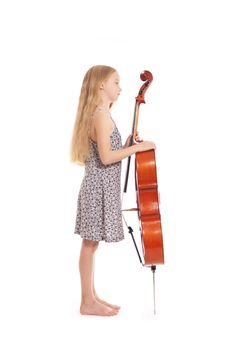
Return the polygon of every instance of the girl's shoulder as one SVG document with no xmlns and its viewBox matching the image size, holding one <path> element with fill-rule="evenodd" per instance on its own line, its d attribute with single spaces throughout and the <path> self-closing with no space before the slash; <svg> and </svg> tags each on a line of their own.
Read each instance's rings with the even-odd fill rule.
<svg viewBox="0 0 233 350">
<path fill-rule="evenodd" d="M 101 109 L 96 109 L 92 115 L 92 121 L 94 125 L 95 126 L 99 124 L 99 123 L 103 123 L 111 128 L 112 125 L 114 124 L 115 127 L 115 124 L 111 116 L 111 113 L 107 111 L 105 111 Z"/>
<path fill-rule="evenodd" d="M 96 142 L 96 129 L 97 131 L 100 127 L 102 130 L 103 124 L 108 130 L 109 135 L 112 133 L 115 127 L 115 124 L 111 116 L 111 113 L 109 113 L 105 111 L 99 110 L 95 110 L 91 117 L 92 117 L 90 131 L 91 139 Z"/>
</svg>

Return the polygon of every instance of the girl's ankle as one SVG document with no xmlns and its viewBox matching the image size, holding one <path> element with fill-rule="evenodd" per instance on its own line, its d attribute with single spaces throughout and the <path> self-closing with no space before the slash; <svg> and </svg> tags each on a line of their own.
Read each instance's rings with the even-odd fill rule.
<svg viewBox="0 0 233 350">
<path fill-rule="evenodd" d="M 82 296 L 81 300 L 81 304 L 92 304 L 96 302 L 96 298 L 93 296 Z"/>
</svg>

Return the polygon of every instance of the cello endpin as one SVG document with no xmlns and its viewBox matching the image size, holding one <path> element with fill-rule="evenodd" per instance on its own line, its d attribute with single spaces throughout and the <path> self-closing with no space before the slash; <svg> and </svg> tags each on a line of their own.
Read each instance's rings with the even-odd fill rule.
<svg viewBox="0 0 233 350">
<path fill-rule="evenodd" d="M 152 264 L 151 269 L 153 273 L 153 297 L 154 311 L 154 315 L 156 314 L 155 305 L 155 273 L 156 267 L 157 266 L 153 265 Z"/>
</svg>

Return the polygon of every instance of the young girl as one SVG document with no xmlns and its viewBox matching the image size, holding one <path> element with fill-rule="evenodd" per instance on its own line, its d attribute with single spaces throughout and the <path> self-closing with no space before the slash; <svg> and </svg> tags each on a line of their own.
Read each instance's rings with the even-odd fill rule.
<svg viewBox="0 0 233 350">
<path fill-rule="evenodd" d="M 148 141 L 140 141 L 137 135 L 133 145 L 129 146 L 132 135 L 127 138 L 126 143 L 122 147 L 121 135 L 111 115 L 111 107 L 121 93 L 119 73 L 113 68 L 108 66 L 98 65 L 88 69 L 83 81 L 71 144 L 71 161 L 85 166 L 85 174 L 80 187 L 77 204 L 77 214 L 74 234 L 78 234 L 83 238 L 80 254 L 79 265 L 81 284 L 81 297 L 80 314 L 110 316 L 118 314 L 120 307 L 109 303 L 99 298 L 94 288 L 94 255 L 100 241 L 111 242 L 121 241 L 124 237 L 121 209 L 121 160 L 137 152 L 144 151 L 155 148 L 155 143 Z"/>
</svg>

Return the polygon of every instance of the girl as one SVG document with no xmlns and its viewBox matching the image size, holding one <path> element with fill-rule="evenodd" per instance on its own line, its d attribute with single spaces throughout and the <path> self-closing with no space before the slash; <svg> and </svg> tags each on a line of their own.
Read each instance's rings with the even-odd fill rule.
<svg viewBox="0 0 233 350">
<path fill-rule="evenodd" d="M 155 143 L 148 141 L 142 142 L 137 136 L 133 145 L 129 146 L 132 135 L 127 138 L 126 143 L 122 147 L 121 135 L 111 115 L 111 107 L 120 94 L 121 90 L 119 83 L 120 79 L 118 72 L 113 68 L 108 66 L 98 65 L 89 69 L 85 75 L 81 89 L 78 108 L 71 143 L 71 161 L 85 166 L 85 174 L 80 187 L 77 204 L 77 213 L 74 233 L 78 234 L 83 238 L 80 254 L 79 265 L 81 284 L 81 297 L 80 314 L 85 315 L 93 315 L 110 316 L 118 314 L 120 307 L 109 303 L 99 298 L 94 288 L 94 255 L 100 241 L 111 242 L 121 241 L 124 237 L 121 209 L 121 160 L 135 153 L 155 148 Z"/>
</svg>

